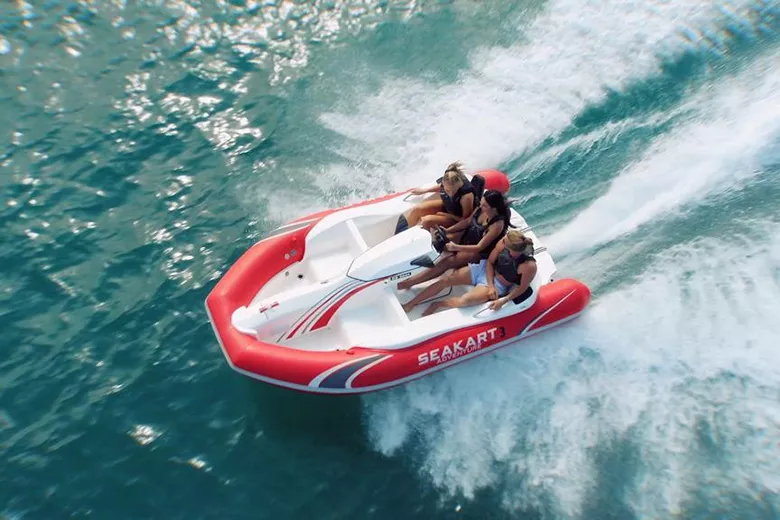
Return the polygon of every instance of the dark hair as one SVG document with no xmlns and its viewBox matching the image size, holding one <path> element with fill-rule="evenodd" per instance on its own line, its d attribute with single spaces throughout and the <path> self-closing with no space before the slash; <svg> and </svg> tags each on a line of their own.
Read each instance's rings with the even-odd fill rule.
<svg viewBox="0 0 780 520">
<path fill-rule="evenodd" d="M 489 206 L 496 210 L 497 214 L 503 218 L 506 227 L 514 227 L 511 223 L 511 213 L 507 203 L 507 201 L 503 194 L 495 190 L 486 190 L 483 195 L 484 200 L 485 199 Z"/>
</svg>

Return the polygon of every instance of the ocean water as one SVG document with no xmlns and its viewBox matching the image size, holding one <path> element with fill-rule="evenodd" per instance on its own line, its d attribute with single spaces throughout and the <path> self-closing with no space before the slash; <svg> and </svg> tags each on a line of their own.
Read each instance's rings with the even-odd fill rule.
<svg viewBox="0 0 780 520">
<path fill-rule="evenodd" d="M 0 2 L 0 328 L 0 518 L 473 519 L 780 519 L 780 2 L 776 0 L 174 0 L 32 1 Z M 509 173 L 518 209 L 548 243 L 562 275 L 580 278 L 594 291 L 589 312 L 565 326 L 399 388 L 355 398 L 308 396 L 266 386 L 236 374 L 225 364 L 202 304 L 215 282 L 250 245 L 276 226 L 301 215 L 418 185 L 458 158 L 471 170 L 497 167 Z"/>
</svg>

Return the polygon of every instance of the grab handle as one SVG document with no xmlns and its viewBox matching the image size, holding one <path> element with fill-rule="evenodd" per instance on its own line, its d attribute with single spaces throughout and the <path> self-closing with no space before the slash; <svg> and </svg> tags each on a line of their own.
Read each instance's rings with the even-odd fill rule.
<svg viewBox="0 0 780 520">
<path fill-rule="evenodd" d="M 476 318 L 485 311 L 490 310 L 490 302 L 488 302 L 485 307 L 473 314 L 473 317 Z"/>
</svg>

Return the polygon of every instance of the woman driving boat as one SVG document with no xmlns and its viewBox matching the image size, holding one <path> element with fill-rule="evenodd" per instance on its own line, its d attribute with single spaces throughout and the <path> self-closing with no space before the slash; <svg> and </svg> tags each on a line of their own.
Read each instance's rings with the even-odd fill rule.
<svg viewBox="0 0 780 520">
<path fill-rule="evenodd" d="M 398 283 L 398 290 L 408 289 L 418 284 L 432 279 L 440 275 L 449 269 L 464 266 L 469 263 L 476 263 L 488 257 L 495 246 L 501 239 L 510 225 L 511 214 L 505 198 L 500 192 L 493 190 L 487 190 L 482 198 L 480 205 L 469 219 L 465 219 L 445 229 L 446 234 L 453 237 L 460 235 L 460 243 L 448 242 L 445 247 L 449 253 L 442 255 L 434 266 Z"/>
</svg>

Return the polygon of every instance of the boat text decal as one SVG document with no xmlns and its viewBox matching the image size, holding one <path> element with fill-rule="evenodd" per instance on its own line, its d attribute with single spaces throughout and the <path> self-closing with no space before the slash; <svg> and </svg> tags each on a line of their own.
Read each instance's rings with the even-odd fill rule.
<svg viewBox="0 0 780 520">
<path fill-rule="evenodd" d="M 418 357 L 418 367 L 429 363 L 438 364 L 449 361 L 470 353 L 477 351 L 498 341 L 506 336 L 506 332 L 504 327 L 494 327 L 472 335 L 467 338 L 449 343 L 442 347 L 438 347 L 422 353 Z"/>
<path fill-rule="evenodd" d="M 388 278 L 388 282 L 411 276 L 412 272 L 408 271 L 406 272 L 394 275 Z"/>
</svg>

